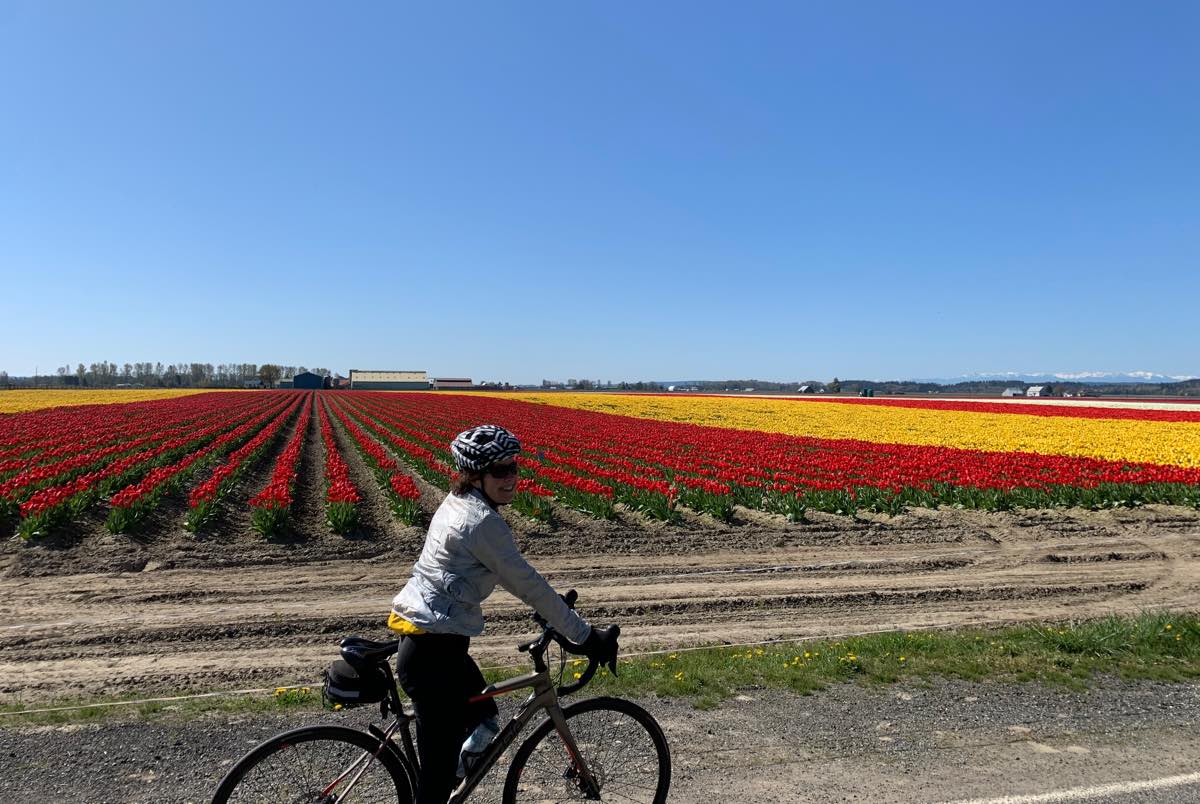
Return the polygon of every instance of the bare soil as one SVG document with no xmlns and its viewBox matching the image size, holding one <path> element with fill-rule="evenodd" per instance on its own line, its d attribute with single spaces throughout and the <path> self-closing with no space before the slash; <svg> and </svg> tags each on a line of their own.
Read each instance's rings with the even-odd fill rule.
<svg viewBox="0 0 1200 804">
<path fill-rule="evenodd" d="M 600 522 L 563 509 L 554 527 L 507 512 L 525 554 L 559 589 L 578 588 L 581 612 L 592 621 L 621 623 L 626 653 L 665 647 L 816 637 L 897 628 L 913 629 L 1063 619 L 1152 609 L 1200 610 L 1200 511 L 1153 506 L 1100 512 L 1067 510 L 990 513 L 953 510 L 916 510 L 896 517 L 812 515 L 806 524 L 743 509 L 731 524 L 692 514 L 678 524 L 663 524 L 622 510 L 615 521 Z M 198 536 L 182 529 L 182 508 L 166 509 L 152 536 L 114 536 L 103 530 L 99 511 L 66 536 L 36 545 L 12 540 L 0 546 L 0 703 L 170 691 L 231 689 L 313 682 L 336 655 L 337 640 L 351 632 L 386 639 L 385 616 L 420 549 L 424 531 L 395 523 L 371 474 L 338 427 L 346 458 L 364 499 L 360 529 L 347 536 L 333 535 L 324 524 L 320 430 L 312 426 L 305 446 L 295 527 L 286 537 L 267 542 L 238 514 L 226 515 Z M 523 604 L 499 590 L 487 603 L 488 630 L 472 647 L 485 665 L 521 664 L 513 646 L 533 628 Z M 243 479 L 245 499 L 265 483 L 273 461 L 267 460 Z M 441 495 L 420 480 L 426 514 L 431 514 Z"/>
</svg>

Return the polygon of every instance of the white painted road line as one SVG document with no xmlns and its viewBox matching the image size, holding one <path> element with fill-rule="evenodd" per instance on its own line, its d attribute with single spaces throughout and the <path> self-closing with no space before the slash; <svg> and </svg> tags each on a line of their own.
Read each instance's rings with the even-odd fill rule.
<svg viewBox="0 0 1200 804">
<path fill-rule="evenodd" d="M 996 798 L 962 800 L 946 804 L 1057 804 L 1061 802 L 1084 801 L 1097 798 L 1160 790 L 1193 784 L 1200 784 L 1200 772 L 1141 781 L 1118 782 L 1089 787 L 1083 787 L 1037 794 L 1004 796 Z"/>
</svg>

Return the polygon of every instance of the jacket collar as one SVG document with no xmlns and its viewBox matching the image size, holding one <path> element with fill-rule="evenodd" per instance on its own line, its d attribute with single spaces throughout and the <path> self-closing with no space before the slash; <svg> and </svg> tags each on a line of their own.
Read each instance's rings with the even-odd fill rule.
<svg viewBox="0 0 1200 804">
<path fill-rule="evenodd" d="M 498 511 L 498 507 L 481 488 L 475 488 L 473 487 L 468 494 L 468 496 L 472 496 L 487 505 L 491 510 Z"/>
</svg>

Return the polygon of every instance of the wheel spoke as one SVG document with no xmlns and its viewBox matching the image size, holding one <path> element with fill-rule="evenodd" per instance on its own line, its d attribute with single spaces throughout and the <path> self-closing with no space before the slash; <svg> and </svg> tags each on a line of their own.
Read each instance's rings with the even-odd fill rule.
<svg viewBox="0 0 1200 804">
<path fill-rule="evenodd" d="M 367 734 L 347 729 L 318 727 L 285 735 L 253 752 L 236 765 L 219 790 L 218 801 L 282 804 L 324 804 L 334 795 L 346 797 L 338 801 L 355 802 L 396 802 L 402 799 L 399 791 L 408 789 L 407 777 L 394 778 L 392 769 L 382 756 L 372 756 L 379 744 Z"/>
<path fill-rule="evenodd" d="M 606 704 L 567 709 L 568 726 L 581 757 L 599 786 L 601 800 L 627 802 L 655 802 L 660 788 L 660 764 L 659 747 L 649 728 L 624 709 L 630 704 L 610 701 Z M 564 743 L 555 730 L 546 733 L 532 750 L 524 751 L 524 767 L 513 766 L 506 790 L 506 801 L 587 801 L 581 782 Z"/>
</svg>

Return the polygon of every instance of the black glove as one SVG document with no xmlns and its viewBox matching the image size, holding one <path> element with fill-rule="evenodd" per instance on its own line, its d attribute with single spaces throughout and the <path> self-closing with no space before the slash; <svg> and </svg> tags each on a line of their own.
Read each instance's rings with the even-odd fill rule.
<svg viewBox="0 0 1200 804">
<path fill-rule="evenodd" d="M 618 652 L 618 641 L 619 629 L 616 625 L 603 628 L 593 626 L 587 638 L 581 645 L 583 651 L 586 656 L 602 665 L 607 665 L 616 676 L 616 660 Z"/>
</svg>

